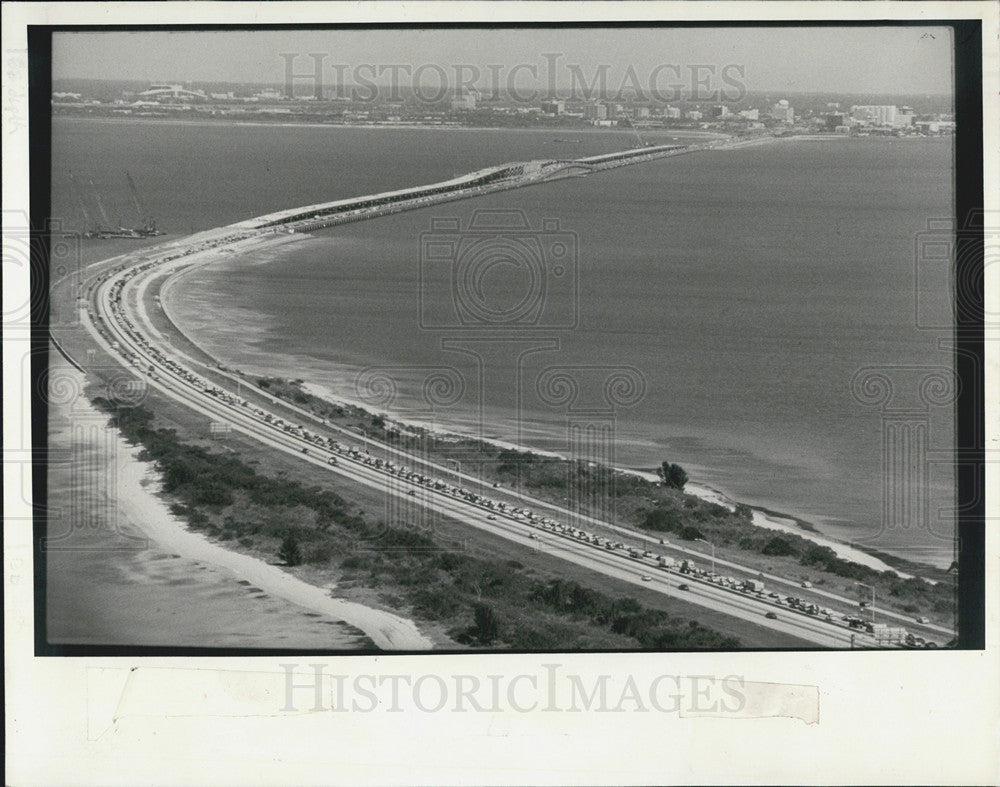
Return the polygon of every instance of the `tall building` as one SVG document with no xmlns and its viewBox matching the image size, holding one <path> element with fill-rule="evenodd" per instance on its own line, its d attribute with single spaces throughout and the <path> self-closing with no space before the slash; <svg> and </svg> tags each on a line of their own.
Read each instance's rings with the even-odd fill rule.
<svg viewBox="0 0 1000 787">
<path fill-rule="evenodd" d="M 584 115 L 587 119 L 594 120 L 607 120 L 608 110 L 606 105 L 597 103 L 592 104 L 586 104 L 583 108 Z"/>
<path fill-rule="evenodd" d="M 851 107 L 851 115 L 854 121 L 862 125 L 887 126 L 891 126 L 895 124 L 896 120 L 897 106 L 893 105 L 856 105 Z"/>
<path fill-rule="evenodd" d="M 774 119 L 784 123 L 794 123 L 794 111 L 787 100 L 783 99 L 774 105 L 771 111 L 771 115 Z"/>
<path fill-rule="evenodd" d="M 173 100 L 194 101 L 206 99 L 206 95 L 203 91 L 186 89 L 181 84 L 155 83 L 148 89 L 137 94 L 136 98 L 147 101 L 150 100 L 160 101 L 165 100 Z"/>
<path fill-rule="evenodd" d="M 720 105 L 716 106 L 713 106 L 711 110 L 711 117 L 716 118 L 721 118 L 725 117 L 729 114 L 728 109 L 725 105 Z"/>
<path fill-rule="evenodd" d="M 842 113 L 837 112 L 833 112 L 825 115 L 825 128 L 829 131 L 836 131 L 837 128 L 846 125 L 847 116 Z"/>
<path fill-rule="evenodd" d="M 668 106 L 665 111 L 666 117 L 672 119 L 679 119 L 681 116 L 681 111 L 679 107 Z"/>
<path fill-rule="evenodd" d="M 703 116 L 701 111 L 695 110 L 691 110 L 686 113 L 687 119 L 694 120 L 701 120 Z"/>
<path fill-rule="evenodd" d="M 451 107 L 453 111 L 470 111 L 475 110 L 479 93 L 474 90 L 458 93 L 452 100 Z"/>
<path fill-rule="evenodd" d="M 553 100 L 549 101 L 543 102 L 541 106 L 542 112 L 553 115 L 562 115 L 565 111 L 565 101 L 561 100 Z"/>
</svg>

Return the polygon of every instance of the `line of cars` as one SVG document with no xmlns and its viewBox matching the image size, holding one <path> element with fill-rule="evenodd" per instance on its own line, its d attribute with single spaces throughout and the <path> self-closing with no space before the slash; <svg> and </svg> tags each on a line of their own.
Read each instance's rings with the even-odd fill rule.
<svg viewBox="0 0 1000 787">
<path fill-rule="evenodd" d="M 301 424 L 291 423 L 207 381 L 167 356 L 141 334 L 124 312 L 121 303 L 123 286 L 132 278 L 157 263 L 152 261 L 127 270 L 109 289 L 110 311 L 121 331 L 147 354 L 202 394 L 255 417 L 259 422 L 307 444 L 300 449 L 308 454 L 310 445 L 331 454 L 326 462 L 336 466 L 338 456 L 365 465 L 416 486 L 421 486 L 459 499 L 488 511 L 487 519 L 495 520 L 497 514 L 536 529 L 581 542 L 642 562 L 649 561 L 661 570 L 673 571 L 701 582 L 717 585 L 735 593 L 755 596 L 764 602 L 821 618 L 833 624 L 864 630 L 868 634 L 874 633 L 872 625 L 846 614 L 837 620 L 833 611 L 792 596 L 782 596 L 773 592 L 766 595 L 762 582 L 717 575 L 698 568 L 689 560 L 680 561 L 595 534 L 535 513 L 528 509 L 504 503 L 371 455 L 357 447 L 344 446 L 336 439 L 311 432 Z M 141 368 L 147 363 L 137 354 L 113 341 L 112 346 L 132 365 Z M 910 646 L 925 646 L 924 640 L 906 634 Z M 147 374 L 157 380 L 153 365 L 148 365 Z M 772 620 L 778 616 L 771 608 L 764 614 Z M 641 581 L 652 581 L 652 575 L 644 573 L 640 575 Z M 678 585 L 679 590 L 690 590 L 690 585 L 684 582 Z M 411 488 L 407 493 L 412 496 L 417 492 Z"/>
</svg>

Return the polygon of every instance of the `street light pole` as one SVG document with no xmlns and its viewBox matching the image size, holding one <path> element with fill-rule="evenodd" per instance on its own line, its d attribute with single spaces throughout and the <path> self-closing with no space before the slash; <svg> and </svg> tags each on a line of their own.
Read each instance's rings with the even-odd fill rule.
<svg viewBox="0 0 1000 787">
<path fill-rule="evenodd" d="M 712 574 L 715 575 L 715 545 L 707 540 L 702 538 L 700 538 L 695 540 L 708 544 L 711 548 L 712 560 Z"/>
<path fill-rule="evenodd" d="M 856 582 L 856 585 L 869 589 L 871 592 L 871 601 L 870 605 L 872 620 L 872 624 L 874 628 L 875 622 L 875 590 L 874 586 L 866 583 L 860 582 Z"/>
</svg>

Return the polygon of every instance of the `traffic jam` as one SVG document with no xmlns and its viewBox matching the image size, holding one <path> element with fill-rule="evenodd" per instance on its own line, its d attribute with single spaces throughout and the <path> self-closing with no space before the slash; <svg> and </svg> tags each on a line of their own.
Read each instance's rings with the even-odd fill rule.
<svg viewBox="0 0 1000 787">
<path fill-rule="evenodd" d="M 601 536 L 486 496 L 371 455 L 357 446 L 344 446 L 335 438 L 311 432 L 301 424 L 289 422 L 241 397 L 211 383 L 165 354 L 140 333 L 122 308 L 123 289 L 130 280 L 154 266 L 192 252 L 185 252 L 147 262 L 124 271 L 107 287 L 108 311 L 115 322 L 114 331 L 95 320 L 99 332 L 127 364 L 162 384 L 178 382 L 226 407 L 251 417 L 261 425 L 301 444 L 300 451 L 308 455 L 312 451 L 331 466 L 342 460 L 362 465 L 413 486 L 407 493 L 414 497 L 417 487 L 451 497 L 483 510 L 487 520 L 496 520 L 498 516 L 529 528 L 529 537 L 536 541 L 544 534 L 579 542 L 638 563 L 643 572 L 639 574 L 641 581 L 652 582 L 653 574 L 646 571 L 664 572 L 681 580 L 677 586 L 680 591 L 690 591 L 692 586 L 710 586 L 759 601 L 765 618 L 777 619 L 780 613 L 806 616 L 865 635 L 865 643 L 898 647 L 937 647 L 936 643 L 915 636 L 904 629 L 877 625 L 856 615 L 841 614 L 804 599 L 767 590 L 760 579 L 740 579 L 700 568 L 688 559 L 681 560 Z M 241 239 L 237 237 L 229 237 L 191 249 L 198 250 Z M 114 334 L 125 340 L 125 345 L 115 339 Z M 668 542 L 660 538 L 660 545 L 669 546 Z"/>
</svg>

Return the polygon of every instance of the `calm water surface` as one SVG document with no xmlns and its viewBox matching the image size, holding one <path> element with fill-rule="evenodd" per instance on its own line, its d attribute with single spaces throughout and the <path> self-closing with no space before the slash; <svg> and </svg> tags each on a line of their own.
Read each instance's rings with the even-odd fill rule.
<svg viewBox="0 0 1000 787">
<path fill-rule="evenodd" d="M 569 424 L 614 425 L 614 450 L 590 455 L 634 467 L 651 467 L 666 459 L 683 464 L 692 477 L 747 502 L 795 514 L 844 540 L 873 538 L 880 531 L 882 432 L 879 410 L 856 402 L 849 383 L 867 365 L 951 366 L 950 354 L 938 348 L 939 334 L 914 327 L 914 244 L 927 219 L 950 214 L 952 157 L 949 140 L 863 140 L 786 141 L 734 151 L 704 152 L 598 175 L 532 187 L 324 231 L 286 248 L 200 270 L 179 284 L 177 312 L 195 340 L 225 362 L 250 371 L 302 378 L 350 400 L 374 392 L 358 385 L 358 375 L 373 367 L 394 381 L 394 398 L 368 397 L 373 408 L 554 451 L 582 451 L 567 438 Z M 485 132 L 253 127 L 56 120 L 54 192 L 56 215 L 79 216 L 63 172 L 70 170 L 128 209 L 121 170 L 128 167 L 163 226 L 183 233 L 286 207 L 429 182 L 507 160 L 590 155 L 634 145 L 629 134 L 580 133 L 570 143 L 538 130 Z M 533 325 L 473 331 L 453 313 L 470 295 L 440 272 L 421 275 L 421 247 L 442 236 L 431 219 L 456 218 L 465 244 L 454 255 L 459 272 L 477 248 L 468 227 L 477 211 L 516 211 L 537 231 L 510 260 L 541 260 L 544 306 Z M 921 529 L 891 529 L 868 543 L 913 559 L 949 563 L 951 542 Z M 482 280 L 492 308 L 514 308 L 531 285 L 524 265 L 490 267 Z M 426 376 L 442 369 L 461 385 L 446 402 L 430 406 L 423 395 Z M 643 389 L 607 399 L 604 383 L 625 365 L 641 374 Z M 945 448 L 953 441 L 951 411 L 943 407 L 931 410 L 931 448 Z M 930 474 L 935 508 L 951 504 L 951 474 L 943 466 Z M 576 399 L 568 405 L 546 381 L 566 373 L 579 383 Z M 557 277 L 553 252 L 558 241 L 570 250 Z M 569 314 L 576 327 L 561 328 Z"/>
</svg>

